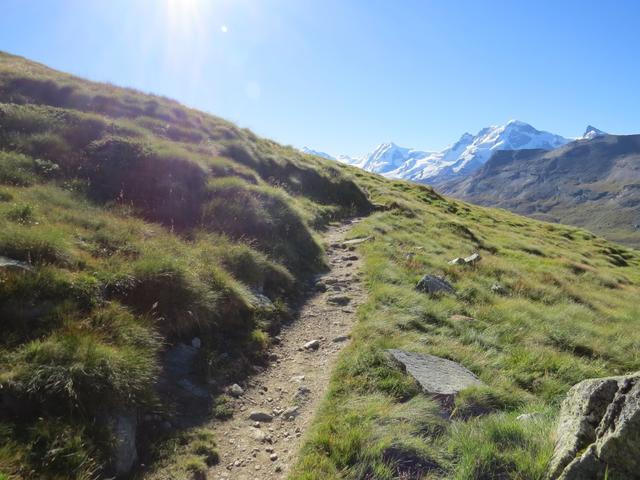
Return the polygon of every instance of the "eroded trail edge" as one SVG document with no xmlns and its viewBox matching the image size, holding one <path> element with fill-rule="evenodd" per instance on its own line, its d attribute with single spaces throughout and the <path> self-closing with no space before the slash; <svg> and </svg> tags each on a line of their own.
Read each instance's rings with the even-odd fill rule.
<svg viewBox="0 0 640 480">
<path fill-rule="evenodd" d="M 303 437 L 327 388 L 333 365 L 339 353 L 350 340 L 349 334 L 354 323 L 356 309 L 364 301 L 365 292 L 359 276 L 361 258 L 352 251 L 353 246 L 343 244 L 346 232 L 360 220 L 356 219 L 330 228 L 324 236 L 330 271 L 318 277 L 307 300 L 298 311 L 296 319 L 282 330 L 279 343 L 273 347 L 268 368 L 250 378 L 242 386 L 243 392 L 233 402 L 234 415 L 229 421 L 211 423 L 211 427 L 216 433 L 220 463 L 210 469 L 208 479 L 285 479 L 295 459 Z"/>
</svg>

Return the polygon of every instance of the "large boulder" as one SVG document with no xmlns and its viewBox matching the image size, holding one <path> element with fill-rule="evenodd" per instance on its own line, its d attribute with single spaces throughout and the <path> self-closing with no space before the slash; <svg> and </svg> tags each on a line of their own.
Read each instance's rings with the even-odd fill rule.
<svg viewBox="0 0 640 480">
<path fill-rule="evenodd" d="M 419 291 L 432 295 L 443 293 L 447 294 L 451 294 L 455 293 L 454 287 L 446 280 L 442 277 L 437 276 L 433 275 L 426 275 L 417 283 L 416 288 Z"/>
<path fill-rule="evenodd" d="M 462 390 L 469 387 L 485 385 L 473 373 L 461 365 L 453 361 L 432 355 L 415 353 L 397 349 L 386 350 L 390 356 L 402 369 L 416 380 L 426 394 L 433 396 L 447 409 L 452 407 L 455 396 Z"/>
<path fill-rule="evenodd" d="M 585 479 L 603 480 L 606 475 L 617 480 L 638 479 L 640 472 L 640 372 L 631 375 L 585 380 L 572 387 L 563 403 L 557 428 L 557 440 L 549 471 L 550 479 L 572 480 Z"/>
</svg>

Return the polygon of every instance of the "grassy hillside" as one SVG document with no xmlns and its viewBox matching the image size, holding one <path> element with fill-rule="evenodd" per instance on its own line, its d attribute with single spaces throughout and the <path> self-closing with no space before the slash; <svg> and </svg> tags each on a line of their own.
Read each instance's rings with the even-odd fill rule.
<svg viewBox="0 0 640 480">
<path fill-rule="evenodd" d="M 359 249 L 365 260 L 364 276 L 370 299 L 360 310 L 351 345 L 343 351 L 329 390 L 291 479 L 488 479 L 542 479 L 553 448 L 554 422 L 560 403 L 569 387 L 585 378 L 623 373 L 640 369 L 640 308 L 636 300 L 640 292 L 640 254 L 634 250 L 614 245 L 581 229 L 538 222 L 502 211 L 479 207 L 440 197 L 422 186 L 388 181 L 362 173 L 359 180 L 378 203 L 388 204 L 390 210 L 372 215 L 350 232 L 353 237 L 372 236 Z M 390 347 L 438 355 L 464 364 L 488 386 L 463 392 L 456 401 L 451 421 L 444 421 L 435 402 L 422 394 L 416 384 L 392 365 L 383 354 Z M 433 298 L 414 289 L 416 283 L 426 273 L 445 275 L 458 293 Z M 449 260 L 479 251 L 483 259 L 475 266 L 448 265 Z M 537 412 L 533 419 L 517 420 L 519 414 Z M 495 282 L 504 287 L 504 293 L 494 293 L 491 288 Z"/>
<path fill-rule="evenodd" d="M 329 221 L 348 215 L 368 213 L 372 205 L 344 168 L 260 138 L 221 119 L 182 106 L 170 100 L 102 84 L 91 83 L 0 52 L 0 326 L 0 478 L 90 478 L 108 473 L 112 437 L 106 420 L 112 412 L 135 412 L 140 419 L 149 413 L 170 420 L 176 408 L 156 390 L 165 351 L 175 343 L 199 337 L 203 345 L 198 357 L 201 379 L 215 386 L 242 377 L 249 367 L 262 362 L 271 337 L 288 316 L 288 304 L 306 277 L 324 268 L 323 252 L 314 233 Z M 155 434 L 153 443 L 174 433 Z M 192 463 L 202 462 L 203 455 L 195 454 Z"/>
<path fill-rule="evenodd" d="M 549 224 L 444 198 L 428 187 L 393 181 L 311 156 L 258 137 L 227 122 L 158 97 L 78 79 L 10 55 L 0 54 L 0 355 L 0 478 L 87 479 L 109 475 L 113 434 L 106 419 L 116 411 L 173 422 L 179 408 L 157 388 L 168 350 L 179 341 L 203 340 L 197 360 L 199 378 L 217 396 L 218 386 L 240 379 L 254 364 L 258 366 L 305 279 L 325 267 L 319 232 L 329 221 L 352 215 L 369 215 L 350 234 L 373 238 L 360 246 L 369 300 L 358 312 L 359 322 L 333 376 L 333 382 L 292 475 L 293 479 L 491 478 L 541 479 L 552 447 L 554 415 L 567 388 L 584 378 L 640 369 L 639 254 L 575 228 Z M 463 363 L 488 385 L 464 392 L 457 400 L 452 421 L 444 421 L 435 403 L 387 361 L 383 350 L 393 347 L 436 354 Z M 217 460 L 212 432 L 174 424 L 173 428 L 140 432 L 142 460 L 158 465 L 153 478 L 194 478 Z M 415 290 L 415 283 L 424 273 L 444 274 L 457 290 L 457 294 L 432 298 Z M 448 260 L 477 251 L 484 257 L 475 267 L 451 266 Z M 218 396 L 210 414 L 226 416 L 224 396 Z M 516 420 L 524 412 L 540 412 L 532 421 Z M 492 292 L 494 282 L 505 287 L 501 294 Z M 374 213 L 371 201 L 385 207 Z"/>
</svg>

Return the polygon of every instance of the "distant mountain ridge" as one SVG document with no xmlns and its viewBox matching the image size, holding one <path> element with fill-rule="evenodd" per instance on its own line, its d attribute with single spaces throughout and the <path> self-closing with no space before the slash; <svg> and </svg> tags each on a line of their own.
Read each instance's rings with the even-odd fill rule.
<svg viewBox="0 0 640 480">
<path fill-rule="evenodd" d="M 401 147 L 392 142 L 380 144 L 374 151 L 360 158 L 353 158 L 345 156 L 333 157 L 323 152 L 316 152 L 305 147 L 302 151 L 326 158 L 331 158 L 391 178 L 398 178 L 423 183 L 438 185 L 449 180 L 469 174 L 481 167 L 495 151 L 506 150 L 539 149 L 552 150 L 568 143 L 573 140 L 549 132 L 538 130 L 523 121 L 512 120 L 504 125 L 496 125 L 484 128 L 475 135 L 464 133 L 458 141 L 440 151 L 430 152 Z M 588 127 L 593 130 L 592 136 L 604 133 L 593 127 Z"/>
<path fill-rule="evenodd" d="M 640 135 L 609 135 L 593 127 L 588 127 L 584 136 L 551 152 L 540 149 L 496 152 L 485 165 L 470 175 L 440 184 L 439 188 L 442 193 L 482 205 L 503 208 L 539 219 L 582 226 L 613 240 L 640 247 Z"/>
</svg>

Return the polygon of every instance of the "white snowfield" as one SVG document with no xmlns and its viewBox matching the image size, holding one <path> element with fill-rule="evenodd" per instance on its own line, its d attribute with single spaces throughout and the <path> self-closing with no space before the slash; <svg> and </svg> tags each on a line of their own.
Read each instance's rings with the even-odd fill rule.
<svg viewBox="0 0 640 480">
<path fill-rule="evenodd" d="M 576 139 L 566 138 L 549 132 L 537 130 L 527 123 L 512 119 L 506 125 L 485 127 L 475 136 L 467 132 L 455 143 L 438 152 L 427 152 L 398 146 L 393 143 L 382 143 L 371 153 L 363 157 L 355 158 L 344 156 L 333 157 L 323 152 L 316 152 L 305 147 L 302 151 L 356 166 L 368 171 L 380 174 L 390 178 L 396 178 L 425 183 L 438 183 L 454 177 L 469 174 L 484 164 L 496 150 L 540 149 L 552 150 L 574 140 L 590 139 L 605 133 L 592 126 L 587 127 L 584 135 Z"/>
</svg>

